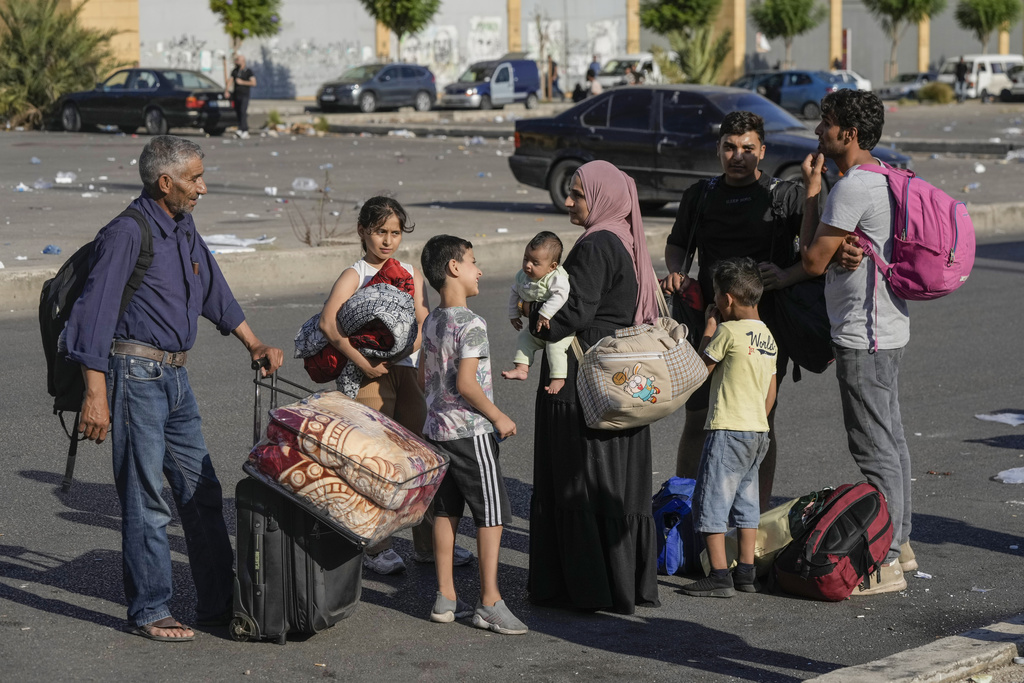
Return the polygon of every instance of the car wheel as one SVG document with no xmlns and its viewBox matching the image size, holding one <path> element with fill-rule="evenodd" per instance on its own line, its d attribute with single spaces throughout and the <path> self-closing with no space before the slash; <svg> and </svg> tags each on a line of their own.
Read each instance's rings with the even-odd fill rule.
<svg viewBox="0 0 1024 683">
<path fill-rule="evenodd" d="M 776 177 L 777 177 L 781 180 L 794 182 L 803 185 L 803 174 L 800 166 L 794 165 L 790 165 L 779 172 Z"/>
<path fill-rule="evenodd" d="M 489 110 L 493 108 L 493 106 L 490 98 L 488 95 L 484 95 L 481 97 L 480 110 Z"/>
<path fill-rule="evenodd" d="M 145 115 L 145 127 L 147 132 L 151 135 L 165 135 L 168 130 L 168 123 L 160 110 L 154 108 L 148 110 Z"/>
<path fill-rule="evenodd" d="M 816 103 L 812 102 L 808 102 L 802 107 L 801 113 L 804 119 L 811 120 L 818 119 L 821 114 L 820 106 Z"/>
<path fill-rule="evenodd" d="M 563 213 L 568 213 L 568 209 L 565 205 L 565 200 L 569 195 L 572 178 L 583 162 L 576 160 L 563 160 L 555 165 L 548 177 L 548 188 L 551 199 L 556 209 Z"/>
<path fill-rule="evenodd" d="M 127 135 L 131 135 L 136 133 L 138 127 L 129 125 L 119 125 L 118 127 L 121 132 Z"/>
<path fill-rule="evenodd" d="M 989 93 L 987 89 L 983 89 L 980 94 L 980 102 L 985 103 L 989 102 Z"/>
<path fill-rule="evenodd" d="M 414 104 L 414 108 L 418 111 L 422 112 L 429 111 L 432 107 L 433 103 L 428 92 L 424 91 L 419 91 L 416 95 Z"/>
<path fill-rule="evenodd" d="M 531 92 L 527 97 L 525 103 L 525 107 L 528 109 L 532 109 L 536 108 L 538 103 L 538 99 L 536 95 Z"/>
<path fill-rule="evenodd" d="M 640 212 L 647 213 L 655 212 L 665 207 L 669 202 L 663 201 L 645 200 L 647 201 L 639 201 Z"/>
<path fill-rule="evenodd" d="M 81 129 L 81 118 L 77 108 L 74 104 L 68 103 L 63 106 L 61 114 L 61 122 L 64 130 L 68 132 L 79 132 Z"/>
<path fill-rule="evenodd" d="M 1005 102 L 1009 102 L 1013 101 L 1013 97 L 1011 91 L 1008 89 L 1003 89 L 1000 94 L 1001 101 Z"/>
<path fill-rule="evenodd" d="M 206 134 L 212 137 L 217 137 L 223 135 L 225 131 L 225 127 L 215 126 L 217 127 L 206 127 L 203 129 Z"/>
<path fill-rule="evenodd" d="M 377 98 L 373 92 L 364 92 L 359 99 L 359 109 L 364 113 L 372 113 L 376 111 L 377 107 Z"/>
</svg>

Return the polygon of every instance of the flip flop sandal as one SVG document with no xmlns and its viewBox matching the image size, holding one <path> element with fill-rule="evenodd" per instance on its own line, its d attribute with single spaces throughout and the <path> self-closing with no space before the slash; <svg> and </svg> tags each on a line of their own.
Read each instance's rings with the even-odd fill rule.
<svg viewBox="0 0 1024 683">
<path fill-rule="evenodd" d="M 191 636 L 175 637 L 163 636 L 155 634 L 153 629 L 172 630 L 191 630 L 191 628 L 182 624 L 171 617 L 167 617 L 160 620 L 144 625 L 136 627 L 131 633 L 152 640 L 162 642 L 188 642 L 194 640 L 194 634 Z"/>
</svg>

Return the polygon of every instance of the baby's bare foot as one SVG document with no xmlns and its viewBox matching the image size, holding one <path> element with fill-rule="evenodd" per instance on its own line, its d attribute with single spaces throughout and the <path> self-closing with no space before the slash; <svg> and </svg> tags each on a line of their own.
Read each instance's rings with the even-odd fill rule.
<svg viewBox="0 0 1024 683">
<path fill-rule="evenodd" d="M 517 364 L 514 369 L 501 372 L 503 379 L 518 380 L 524 380 L 528 379 L 528 374 L 529 370 L 528 366 Z"/>
<path fill-rule="evenodd" d="M 551 379 L 548 386 L 546 387 L 546 391 L 550 394 L 557 394 L 564 387 L 565 383 L 565 379 Z"/>
</svg>

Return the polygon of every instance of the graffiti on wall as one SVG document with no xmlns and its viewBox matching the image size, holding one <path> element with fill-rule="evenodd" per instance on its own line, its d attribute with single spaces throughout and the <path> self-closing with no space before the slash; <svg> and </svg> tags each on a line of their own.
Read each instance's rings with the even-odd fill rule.
<svg viewBox="0 0 1024 683">
<path fill-rule="evenodd" d="M 447 25 L 429 26 L 419 33 L 405 38 L 402 42 L 400 50 L 400 59 L 404 62 L 420 64 L 426 66 L 433 72 L 439 84 L 454 81 L 458 76 L 461 63 L 459 55 L 458 29 L 454 26 Z"/>
<path fill-rule="evenodd" d="M 467 36 L 466 65 L 481 61 L 497 59 L 501 57 L 504 51 L 503 47 L 505 43 L 502 36 L 502 17 L 471 17 L 469 35 Z"/>
<path fill-rule="evenodd" d="M 209 72 L 214 61 L 218 61 L 227 53 L 223 50 L 215 50 L 207 46 L 207 41 L 202 40 L 195 36 L 187 34 L 151 43 L 140 42 L 140 63 L 145 66 L 155 66 L 184 69 L 199 70 Z"/>
</svg>

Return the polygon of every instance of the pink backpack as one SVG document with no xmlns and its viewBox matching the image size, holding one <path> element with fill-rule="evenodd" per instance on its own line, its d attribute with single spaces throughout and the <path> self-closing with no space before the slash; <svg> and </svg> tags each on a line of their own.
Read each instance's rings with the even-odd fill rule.
<svg viewBox="0 0 1024 683">
<path fill-rule="evenodd" d="M 872 259 L 896 296 L 906 300 L 928 300 L 946 296 L 968 280 L 975 258 L 975 231 L 965 205 L 915 175 L 912 171 L 900 169 L 885 165 L 860 165 L 857 170 L 866 170 L 887 176 L 889 189 L 894 198 L 892 262 L 888 264 L 874 251 L 859 228 L 856 232 L 861 236 L 861 246 Z"/>
</svg>

